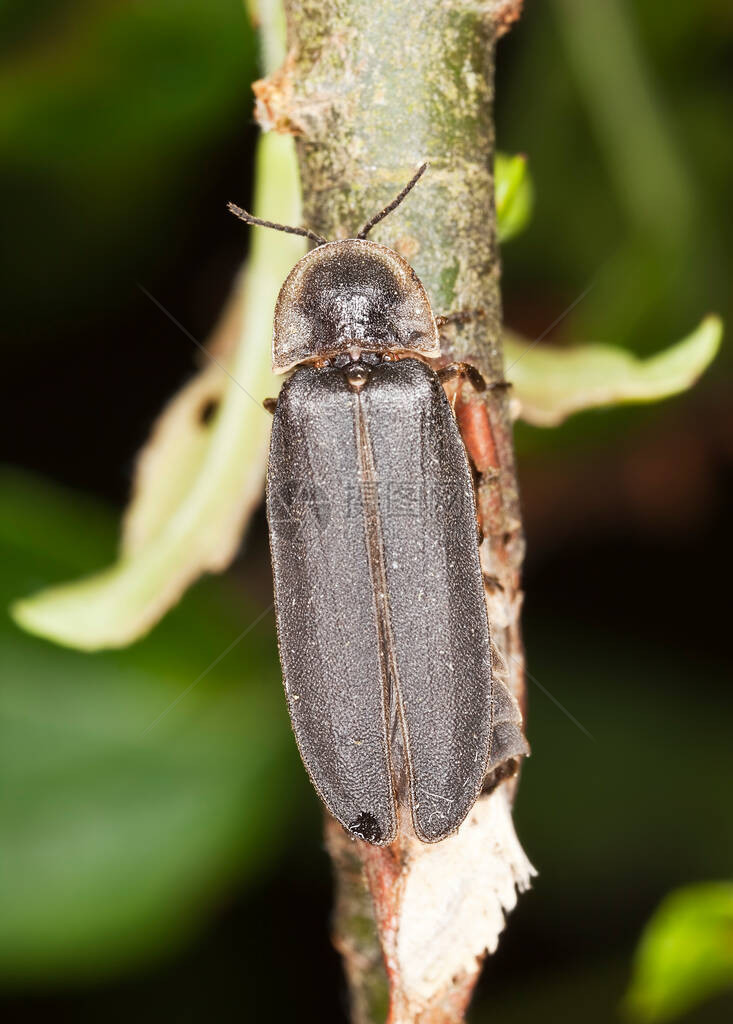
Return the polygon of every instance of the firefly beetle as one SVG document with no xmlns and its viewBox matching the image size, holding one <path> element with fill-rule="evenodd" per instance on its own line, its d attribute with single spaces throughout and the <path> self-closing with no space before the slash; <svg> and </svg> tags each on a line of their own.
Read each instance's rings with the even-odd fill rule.
<svg viewBox="0 0 733 1024">
<path fill-rule="evenodd" d="M 374 844 L 389 844 L 410 822 L 422 842 L 438 842 L 460 826 L 493 772 L 496 777 L 526 751 L 517 704 L 492 673 L 492 652 L 478 548 L 473 480 L 464 445 L 440 379 L 426 360 L 440 356 L 438 325 L 423 285 L 407 262 L 393 250 L 365 238 L 373 226 L 402 201 L 424 171 L 424 164 L 404 190 L 353 238 L 330 242 L 308 230 L 263 222 L 230 203 L 231 211 L 248 223 L 306 235 L 317 245 L 295 265 L 279 291 L 274 317 L 273 371 L 292 371 L 275 403 L 267 479 L 267 503 L 280 659 L 291 720 L 304 765 L 327 809 L 354 835 Z"/>
</svg>

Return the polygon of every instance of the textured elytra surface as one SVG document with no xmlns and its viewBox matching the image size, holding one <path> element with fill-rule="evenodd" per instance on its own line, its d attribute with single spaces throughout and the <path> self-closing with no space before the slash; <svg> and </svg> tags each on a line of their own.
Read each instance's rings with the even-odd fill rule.
<svg viewBox="0 0 733 1024">
<path fill-rule="evenodd" d="M 490 641 L 478 555 L 472 482 L 463 446 L 446 397 L 433 370 L 414 358 L 395 362 L 359 363 L 367 378 L 360 390 L 351 390 L 347 378 L 353 367 L 299 368 L 282 389 L 273 423 L 267 495 L 281 661 L 291 719 L 307 771 L 330 812 L 350 830 L 373 843 L 391 842 L 397 833 L 398 803 L 409 804 L 416 834 L 427 843 L 441 839 L 459 827 L 480 792 L 487 769 L 525 751 L 516 704 L 502 685 L 492 679 Z"/>
<path fill-rule="evenodd" d="M 319 246 L 300 260 L 289 274 L 280 291 L 274 316 L 273 369 L 282 373 L 297 364 L 343 353 L 355 347 L 372 351 L 412 351 L 438 357 L 440 348 L 436 324 L 423 285 L 409 264 L 393 250 L 368 240 L 348 239 Z"/>
</svg>

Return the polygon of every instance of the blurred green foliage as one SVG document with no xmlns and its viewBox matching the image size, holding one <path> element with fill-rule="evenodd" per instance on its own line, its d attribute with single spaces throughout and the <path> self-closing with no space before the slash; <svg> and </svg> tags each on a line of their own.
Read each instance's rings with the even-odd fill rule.
<svg viewBox="0 0 733 1024">
<path fill-rule="evenodd" d="M 4 326 L 22 328 L 26 337 L 54 318 L 61 324 L 79 315 L 87 316 L 120 301 L 119 278 L 141 278 L 180 244 L 186 221 L 179 215 L 211 149 L 252 120 L 249 84 L 254 72 L 254 37 L 239 0 L 132 0 L 123 4 L 100 0 L 46 0 L 43 10 L 18 0 L 3 4 L 0 58 L 0 192 L 3 196 L 4 224 L 0 244 L 0 275 L 5 285 Z"/>
<path fill-rule="evenodd" d="M 25 636 L 4 617 L 0 618 L 0 656 L 4 672 L 0 692 L 0 847 L 0 973 L 6 980 L 97 975 L 185 940 L 228 881 L 252 878 L 285 836 L 299 777 L 293 770 L 295 756 L 282 700 L 274 633 L 270 614 L 219 662 L 219 657 L 259 614 L 225 579 L 209 580 L 193 590 L 149 639 L 124 652 L 83 656 Z M 6 470 L 0 479 L 0 549 L 2 597 L 90 569 L 113 554 L 114 520 L 94 503 Z M 212 670 L 191 689 L 191 684 L 213 664 Z"/>
<path fill-rule="evenodd" d="M 679 1016 L 705 999 L 733 986 L 733 882 L 720 882 L 693 886 L 674 892 L 666 898 L 646 928 L 637 953 L 634 979 L 627 999 L 628 1007 L 633 1017 L 642 1022 L 666 1021 Z"/>
<path fill-rule="evenodd" d="M 504 269 L 509 291 L 534 279 L 543 293 L 552 285 L 574 298 L 594 279 L 595 286 L 564 325 L 563 336 L 581 340 L 609 337 L 640 352 L 654 351 L 706 312 L 716 310 L 728 321 L 731 308 L 729 273 L 733 243 L 725 184 L 733 175 L 733 138 L 727 128 L 733 118 L 728 62 L 733 28 L 733 16 L 727 0 L 707 0 L 694 4 L 669 4 L 659 0 L 606 0 L 601 4 L 578 0 L 550 0 L 529 13 L 500 47 L 497 134 L 502 149 L 527 152 L 537 193 L 532 228 L 513 247 Z M 504 76 L 502 64 L 511 49 L 511 65 Z"/>
<path fill-rule="evenodd" d="M 659 351 L 713 311 L 727 324 L 733 323 L 730 269 L 733 264 L 733 235 L 728 191 L 733 172 L 733 93 L 729 84 L 733 10 L 727 0 L 705 0 L 692 4 L 672 4 L 659 0 L 549 0 L 526 9 L 520 23 L 498 47 L 497 137 L 502 150 L 527 153 L 536 192 L 531 228 L 513 242 L 503 261 L 504 297 L 511 326 L 534 338 L 590 286 L 590 290 L 552 334 L 552 341 L 589 342 L 609 340 L 642 356 Z M 622 410 L 601 418 L 587 414 L 572 419 L 551 434 L 520 423 L 515 437 L 520 453 L 551 458 L 569 447 L 586 448 L 626 435 L 665 415 L 662 407 L 654 410 Z M 724 344 L 716 376 L 730 375 L 731 351 Z"/>
</svg>

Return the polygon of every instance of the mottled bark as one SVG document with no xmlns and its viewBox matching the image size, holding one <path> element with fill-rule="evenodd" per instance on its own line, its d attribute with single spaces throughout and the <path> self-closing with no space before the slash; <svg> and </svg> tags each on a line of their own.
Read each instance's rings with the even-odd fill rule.
<svg viewBox="0 0 733 1024">
<path fill-rule="evenodd" d="M 523 656 L 519 631 L 520 571 L 523 549 L 507 392 L 503 386 L 498 256 L 495 232 L 493 169 L 494 137 L 492 107 L 495 40 L 518 15 L 519 3 L 449 0 L 286 0 L 289 56 L 282 70 L 257 86 L 258 114 L 263 126 L 297 135 L 304 204 L 304 223 L 329 238 L 350 237 L 408 181 L 418 164 L 428 159 L 430 169 L 404 204 L 374 229 L 371 237 L 396 249 L 409 260 L 424 283 L 436 313 L 481 311 L 465 323 L 444 328 L 444 361 L 471 361 L 495 387 L 478 396 L 469 386 L 454 386 L 455 411 L 477 468 L 478 505 L 484 537 L 481 552 L 499 676 L 524 706 Z M 525 887 L 531 870 L 513 834 L 509 812 L 515 780 L 507 780 L 481 798 L 468 821 L 454 837 L 429 847 L 408 835 L 384 850 L 352 839 L 331 819 L 325 832 L 336 875 L 335 941 L 343 956 L 351 992 L 353 1019 L 359 1022 L 454 1022 L 462 1020 L 486 948 L 493 948 L 516 889 Z M 451 889 L 449 906 L 435 907 Z"/>
</svg>

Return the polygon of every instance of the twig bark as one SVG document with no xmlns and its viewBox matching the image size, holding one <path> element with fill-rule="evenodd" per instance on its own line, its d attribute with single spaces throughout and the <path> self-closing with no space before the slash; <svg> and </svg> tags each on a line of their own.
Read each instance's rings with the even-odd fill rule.
<svg viewBox="0 0 733 1024">
<path fill-rule="evenodd" d="M 495 235 L 493 168 L 494 142 L 492 106 L 495 40 L 518 15 L 519 2 L 459 0 L 286 0 L 289 55 L 281 71 L 257 85 L 258 115 L 263 126 L 297 135 L 304 200 L 304 223 L 329 238 L 349 237 L 403 186 L 424 159 L 431 169 L 406 202 L 374 230 L 372 237 L 395 248 L 411 262 L 426 287 L 436 314 L 481 310 L 481 315 L 445 329 L 444 360 L 472 361 L 491 383 L 501 385 L 503 374 L 498 256 Z M 387 1020 L 394 1024 L 462 1021 L 485 951 L 495 948 L 504 916 L 532 872 L 512 830 L 510 808 L 516 779 L 507 779 L 482 796 L 460 832 L 433 847 L 406 835 L 387 849 L 352 840 L 332 819 L 327 821 L 326 838 L 336 875 L 335 941 L 343 956 L 351 993 L 353 1019 L 361 1024 Z M 476 466 L 479 513 L 484 535 L 481 551 L 498 676 L 524 706 L 523 658 L 519 627 L 521 565 L 523 549 L 507 392 L 499 385 L 480 395 L 464 387 L 454 395 L 456 413 Z"/>
</svg>

